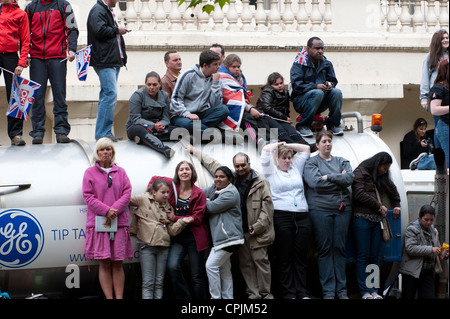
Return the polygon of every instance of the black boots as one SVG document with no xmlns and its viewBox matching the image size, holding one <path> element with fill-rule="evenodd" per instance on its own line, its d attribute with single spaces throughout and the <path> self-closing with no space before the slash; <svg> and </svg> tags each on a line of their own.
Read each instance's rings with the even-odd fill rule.
<svg viewBox="0 0 450 319">
<path fill-rule="evenodd" d="M 149 133 L 147 133 L 142 140 L 139 136 L 135 136 L 134 141 L 138 144 L 142 143 L 143 144 L 163 154 L 166 158 L 170 158 L 174 155 L 174 151 L 168 146 L 166 146 L 156 137 Z"/>
</svg>

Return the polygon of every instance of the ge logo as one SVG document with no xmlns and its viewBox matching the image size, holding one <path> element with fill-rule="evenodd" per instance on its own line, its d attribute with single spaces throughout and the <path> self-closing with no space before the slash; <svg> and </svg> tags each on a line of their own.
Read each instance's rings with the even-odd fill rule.
<svg viewBox="0 0 450 319">
<path fill-rule="evenodd" d="M 18 268 L 26 266 L 35 260 L 41 252 L 44 244 L 44 235 L 42 227 L 36 219 L 30 214 L 24 211 L 15 209 L 11 209 L 0 213 L 0 265 L 10 268 Z"/>
</svg>

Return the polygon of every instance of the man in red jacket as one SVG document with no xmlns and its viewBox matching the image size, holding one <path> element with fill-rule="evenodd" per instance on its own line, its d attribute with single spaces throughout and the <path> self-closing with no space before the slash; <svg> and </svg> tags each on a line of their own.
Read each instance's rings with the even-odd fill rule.
<svg viewBox="0 0 450 319">
<path fill-rule="evenodd" d="M 30 42 L 30 36 L 28 20 L 25 13 L 14 0 L 0 0 L 0 67 L 15 73 L 15 75 L 20 76 L 22 71 L 26 67 L 26 63 Z M 26 144 L 22 138 L 23 124 L 23 120 L 7 116 L 8 126 L 8 134 L 11 140 L 11 145 L 18 146 L 22 146 Z M 12 74 L 9 72 L 3 72 L 5 82 L 8 105 L 10 99 L 12 84 Z M 20 50 L 20 57 L 16 54 Z M 0 75 L 2 71 L 0 68 Z"/>
<path fill-rule="evenodd" d="M 45 97 L 47 85 L 47 80 L 50 80 L 53 98 L 54 130 L 58 144 L 71 142 L 67 135 L 70 131 L 66 99 L 66 80 L 67 66 L 65 58 L 70 61 L 74 60 L 77 47 L 78 29 L 72 8 L 67 0 L 32 0 L 25 9 L 29 19 L 31 35 L 30 64 L 30 79 L 41 84 L 32 107 L 32 130 L 30 134 L 33 138 L 32 144 L 42 144 L 45 131 L 45 121 L 46 117 L 45 104 Z"/>
</svg>

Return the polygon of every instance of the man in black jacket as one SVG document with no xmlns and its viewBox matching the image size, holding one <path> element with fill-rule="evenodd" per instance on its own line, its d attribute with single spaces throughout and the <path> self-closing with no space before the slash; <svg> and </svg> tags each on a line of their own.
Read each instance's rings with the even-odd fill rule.
<svg viewBox="0 0 450 319">
<path fill-rule="evenodd" d="M 290 73 L 292 88 L 292 92 L 291 96 L 295 110 L 301 115 L 301 119 L 295 126 L 302 136 L 307 137 L 314 135 L 309 127 L 312 123 L 314 115 L 329 109 L 328 119 L 326 124 L 328 129 L 332 131 L 334 135 L 343 135 L 343 130 L 339 127 L 341 119 L 342 91 L 336 88 L 337 81 L 332 63 L 324 57 L 324 43 L 319 37 L 313 37 L 308 40 L 307 47 L 308 58 L 297 60 L 293 63 Z"/>
<path fill-rule="evenodd" d="M 117 81 L 119 73 L 121 67 L 125 65 L 127 59 L 124 40 L 122 35 L 130 31 L 125 28 L 118 26 L 113 9 L 119 0 L 98 0 L 96 4 L 92 7 L 87 20 L 88 44 L 92 46 L 92 54 L 90 63 L 99 77 L 101 89 L 99 99 L 95 135 L 95 139 L 97 140 L 103 137 L 107 137 L 114 141 L 122 139 L 113 135 L 111 131 L 114 117 L 114 112 L 117 101 Z"/>
</svg>

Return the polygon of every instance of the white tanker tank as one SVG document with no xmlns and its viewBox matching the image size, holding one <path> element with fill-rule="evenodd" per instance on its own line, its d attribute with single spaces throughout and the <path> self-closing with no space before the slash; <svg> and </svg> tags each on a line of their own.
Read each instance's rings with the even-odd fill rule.
<svg viewBox="0 0 450 319">
<path fill-rule="evenodd" d="M 82 180 L 84 172 L 91 164 L 92 155 L 96 143 L 74 140 L 68 144 L 55 144 L 29 145 L 22 147 L 0 146 L 0 291 L 7 291 L 13 295 L 25 295 L 34 292 L 45 292 L 49 294 L 56 291 L 69 292 L 65 281 L 68 274 L 65 269 L 69 265 L 85 266 L 96 264 L 84 258 L 86 207 L 82 195 Z M 173 177 L 176 165 L 182 160 L 188 160 L 193 162 L 199 176 L 197 184 L 200 188 L 211 185 L 213 178 L 206 169 L 202 167 L 199 161 L 183 150 L 183 144 L 179 142 L 165 142 L 176 151 L 175 156 L 169 160 L 155 151 L 131 141 L 122 141 L 114 144 L 117 164 L 125 169 L 131 181 L 133 195 L 143 193 L 151 177 L 156 175 Z M 388 146 L 377 135 L 363 132 L 360 116 L 356 113 L 358 121 L 358 132 L 351 131 L 334 138 L 332 154 L 349 160 L 352 167 L 356 168 L 361 161 L 381 151 L 385 151 L 393 155 Z M 261 171 L 258 148 L 250 143 L 243 145 L 230 145 L 219 143 L 209 143 L 195 146 L 216 158 L 223 164 L 232 168 L 232 158 L 239 150 L 249 154 L 252 168 Z M 401 224 L 404 229 L 408 222 L 408 210 L 407 199 L 400 168 L 395 160 L 390 169 L 391 176 L 399 191 L 402 205 Z M 131 260 L 131 264 L 138 262 L 138 248 L 134 243 L 135 257 Z M 95 274 L 88 274 L 91 280 L 98 281 Z M 135 284 L 140 288 L 140 275 Z M 308 142 L 314 143 L 311 137 Z"/>
</svg>

